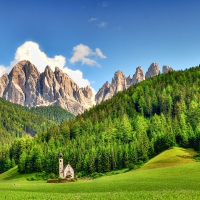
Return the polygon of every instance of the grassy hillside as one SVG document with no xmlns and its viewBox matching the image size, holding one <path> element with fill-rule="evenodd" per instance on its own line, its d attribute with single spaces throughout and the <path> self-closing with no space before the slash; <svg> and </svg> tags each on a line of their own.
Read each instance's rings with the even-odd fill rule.
<svg viewBox="0 0 200 200">
<path fill-rule="evenodd" d="M 161 168 L 165 167 L 181 165 L 191 163 L 193 163 L 197 161 L 193 158 L 198 154 L 192 149 L 187 149 L 176 147 L 174 147 L 161 153 L 157 156 L 153 158 L 142 166 L 141 169 L 148 169 Z"/>
<path fill-rule="evenodd" d="M 178 199 L 182 200 L 195 199 L 199 199 L 200 193 L 200 162 L 193 162 L 192 158 L 188 164 L 188 158 L 184 156 L 187 155 L 191 156 L 195 153 L 191 150 L 187 150 L 179 148 L 175 148 L 162 153 L 167 156 L 165 157 L 161 154 L 157 156 L 154 160 L 150 160 L 149 163 L 154 163 L 154 169 L 136 170 L 122 174 L 111 176 L 105 176 L 101 178 L 92 180 L 83 180 L 72 183 L 68 183 L 52 184 L 41 181 L 22 181 L 19 177 L 12 180 L 3 181 L 2 179 L 5 175 L 0 175 L 0 199 L 77 199 L 125 199 Z M 187 160 L 187 164 L 177 165 L 175 160 L 170 162 L 175 164 L 176 166 L 167 167 L 157 168 L 156 165 L 155 159 L 160 160 L 165 163 L 171 157 L 178 156 L 182 157 L 179 164 L 184 160 Z"/>
<path fill-rule="evenodd" d="M 38 115 L 40 115 L 46 117 L 46 118 L 55 122 L 58 124 L 61 124 L 59 123 L 64 122 L 70 120 L 75 119 L 75 116 L 67 111 L 58 106 L 40 106 L 36 107 L 31 107 L 29 110 L 29 111 Z"/>
</svg>

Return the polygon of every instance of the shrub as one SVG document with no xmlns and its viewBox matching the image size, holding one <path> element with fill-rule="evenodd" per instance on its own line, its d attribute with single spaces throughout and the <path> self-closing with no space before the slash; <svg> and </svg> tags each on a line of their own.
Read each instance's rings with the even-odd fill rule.
<svg viewBox="0 0 200 200">
<path fill-rule="evenodd" d="M 77 173 L 77 177 L 81 178 L 82 177 L 86 176 L 86 172 L 84 171 L 80 171 L 82 172 Z"/>
<path fill-rule="evenodd" d="M 25 180 L 30 181 L 34 181 L 38 179 L 35 177 L 29 177 Z"/>
<path fill-rule="evenodd" d="M 129 170 L 133 170 L 135 166 L 133 163 L 130 163 L 128 166 Z"/>
<path fill-rule="evenodd" d="M 48 176 L 49 179 L 55 179 L 56 177 L 57 176 L 53 173 L 50 173 Z"/>
<path fill-rule="evenodd" d="M 104 175 L 101 173 L 100 173 L 95 172 L 91 174 L 91 176 L 93 179 L 98 178 Z"/>
<path fill-rule="evenodd" d="M 58 177 L 58 182 L 60 183 L 62 179 L 61 177 Z"/>
<path fill-rule="evenodd" d="M 70 175 L 66 175 L 66 179 L 68 179 L 72 177 Z"/>
</svg>

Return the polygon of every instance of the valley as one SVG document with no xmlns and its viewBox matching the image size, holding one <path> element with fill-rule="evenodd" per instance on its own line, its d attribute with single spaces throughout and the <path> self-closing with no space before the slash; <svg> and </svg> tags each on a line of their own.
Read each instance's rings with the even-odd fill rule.
<svg viewBox="0 0 200 200">
<path fill-rule="evenodd" d="M 200 97 L 198 87 L 200 83 L 200 73 L 199 66 L 182 71 L 172 71 L 152 77 L 132 85 L 122 91 L 118 91 L 113 97 L 104 101 L 76 116 L 59 107 L 47 106 L 27 108 L 1 99 L 1 106 L 2 128 L 0 159 L 0 186 L 2 183 L 2 198 L 8 197 L 15 199 L 25 198 L 32 199 L 56 199 L 60 198 L 85 199 L 95 199 L 108 197 L 112 199 L 133 199 L 144 198 L 151 199 L 151 197 L 184 199 L 188 194 L 195 199 L 199 194 L 197 181 L 199 176 L 199 163 L 193 158 L 198 155 L 200 145 L 199 122 Z M 51 177 L 58 178 L 58 156 L 62 151 L 65 165 L 69 162 L 79 180 L 73 183 L 59 184 L 48 184 L 43 181 L 25 181 L 26 178 L 36 180 L 30 177 L 31 174 L 44 173 Z M 4 192 L 14 187 L 9 194 Z M 132 169 L 136 169 L 125 173 L 121 173 Z M 15 133 L 24 133 L 19 136 Z M 17 125 L 12 127 L 11 123 Z M 88 181 L 85 177 L 90 177 Z"/>
<path fill-rule="evenodd" d="M 12 170 L 0 175 L 0 199 L 13 199 L 17 200 L 22 199 L 77 199 L 177 199 L 184 200 L 188 199 L 188 195 L 192 199 L 198 199 L 200 193 L 199 188 L 200 170 L 199 172 L 200 162 L 197 162 L 192 158 L 195 153 L 190 149 L 185 149 L 176 147 L 166 151 L 151 160 L 139 169 L 121 174 L 109 176 L 105 176 L 92 180 L 77 179 L 78 181 L 70 183 L 47 183 L 44 181 L 27 181 L 25 180 L 27 176 L 31 176 L 31 174 L 23 175 L 16 174 L 16 172 L 12 175 Z M 179 156 L 179 163 L 175 162 L 174 166 L 156 166 L 157 161 L 167 162 L 172 157 L 176 157 Z M 188 156 L 192 156 L 189 162 L 185 156 L 186 151 Z M 148 164 L 152 166 L 154 162 L 154 169 L 147 168 Z M 171 165 L 173 165 L 174 161 L 170 161 Z M 165 160 L 162 155 L 162 154 L 165 154 Z"/>
<path fill-rule="evenodd" d="M 200 32 L 200 1 L 188 1 L 128 0 L 124 1 L 110 0 L 76 0 L 70 1 L 62 0 L 58 1 L 54 0 L 31 1 L 23 0 L 1 0 L 0 5 L 0 157 L 0 200 L 80 200 L 84 199 L 89 200 L 193 200 L 200 199 L 200 44 L 199 36 Z"/>
</svg>

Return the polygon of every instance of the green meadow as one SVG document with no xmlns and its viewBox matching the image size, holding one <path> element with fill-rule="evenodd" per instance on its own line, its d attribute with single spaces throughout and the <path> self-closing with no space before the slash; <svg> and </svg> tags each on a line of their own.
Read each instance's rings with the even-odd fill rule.
<svg viewBox="0 0 200 200">
<path fill-rule="evenodd" d="M 0 174 L 0 199 L 5 199 L 12 200 L 18 199 L 22 200 L 27 199 L 43 199 L 47 200 L 56 199 L 118 199 L 179 199 L 183 200 L 187 199 L 200 199 L 200 162 L 196 162 L 193 157 L 197 154 L 191 149 L 185 149 L 176 147 L 165 151 L 148 162 L 139 169 L 117 175 L 105 176 L 92 180 L 78 180 L 77 182 L 65 183 L 47 183 L 44 181 L 26 181 L 26 178 L 31 175 L 19 175 L 16 167 L 3 174 Z"/>
</svg>

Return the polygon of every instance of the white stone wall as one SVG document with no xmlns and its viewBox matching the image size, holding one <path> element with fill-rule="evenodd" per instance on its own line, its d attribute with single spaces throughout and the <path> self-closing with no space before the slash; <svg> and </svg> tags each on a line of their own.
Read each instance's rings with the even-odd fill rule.
<svg viewBox="0 0 200 200">
<path fill-rule="evenodd" d="M 70 174 L 71 178 L 74 178 L 74 170 L 70 165 L 69 163 L 65 168 L 64 171 L 64 177 L 65 179 L 68 174 L 69 176 Z"/>
</svg>

